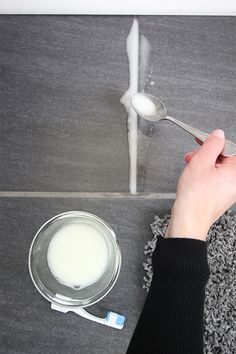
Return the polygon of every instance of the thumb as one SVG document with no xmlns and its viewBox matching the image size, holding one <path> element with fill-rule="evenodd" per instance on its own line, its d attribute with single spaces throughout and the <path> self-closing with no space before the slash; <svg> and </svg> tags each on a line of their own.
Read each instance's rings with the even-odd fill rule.
<svg viewBox="0 0 236 354">
<path fill-rule="evenodd" d="M 196 162 L 201 164 L 204 165 L 211 166 L 215 165 L 217 159 L 224 147 L 225 141 L 225 136 L 223 130 L 218 129 L 213 131 L 205 141 L 199 150 L 193 158 Z"/>
</svg>

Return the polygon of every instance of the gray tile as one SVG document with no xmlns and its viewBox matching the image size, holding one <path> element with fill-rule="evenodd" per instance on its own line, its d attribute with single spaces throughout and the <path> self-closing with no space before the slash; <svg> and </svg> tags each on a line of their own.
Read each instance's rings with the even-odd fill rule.
<svg viewBox="0 0 236 354">
<path fill-rule="evenodd" d="M 124 191 L 128 191 L 128 163 L 125 113 L 119 100 L 127 86 L 127 60 L 125 50 L 125 41 L 132 19 L 127 17 L 57 16 L 1 16 L 1 148 L 1 164 L 3 173 L 0 178 L 1 189 L 10 190 Z"/>
<path fill-rule="evenodd" d="M 153 47 L 153 65 L 152 78 L 155 82 L 154 86 L 147 85 L 146 91 L 160 97 L 166 105 L 169 114 L 181 120 L 202 130 L 210 132 L 216 128 L 224 129 L 228 138 L 236 142 L 236 121 L 235 117 L 236 105 L 235 97 L 236 91 L 236 74 L 235 70 L 236 54 L 236 17 L 203 17 L 178 16 L 146 17 L 140 17 L 140 30 L 150 41 Z M 148 191 L 174 192 L 179 175 L 184 165 L 183 158 L 184 154 L 197 147 L 193 138 L 171 123 L 162 121 L 156 125 L 152 138 L 148 139 L 146 155 L 142 170 L 145 170 L 145 179 L 142 183 L 142 189 Z M 141 142 L 147 140 L 143 135 Z"/>
<path fill-rule="evenodd" d="M 128 154 L 125 113 L 119 102 L 120 97 L 128 85 L 128 65 L 125 50 L 125 40 L 133 18 L 129 16 L 1 16 L 1 101 L 1 148 L 0 161 L 2 169 L 0 180 L 0 189 L 5 190 L 85 191 L 128 191 Z M 140 31 L 147 36 L 153 47 L 153 69 L 152 78 L 155 82 L 155 87 L 147 85 L 146 90 L 160 97 L 166 104 L 170 115 L 209 132 L 216 127 L 224 129 L 229 138 L 236 141 L 235 117 L 235 78 L 236 18 L 229 17 L 140 16 Z M 138 189 L 142 191 L 173 192 L 180 172 L 183 166 L 183 155 L 194 147 L 192 138 L 167 122 L 162 122 L 157 125 L 151 139 L 141 134 L 139 140 Z"/>
<path fill-rule="evenodd" d="M 146 294 L 142 287 L 142 280 L 143 274 L 142 264 L 144 260 L 143 247 L 147 240 L 153 238 L 149 226 L 155 214 L 162 215 L 168 213 L 172 204 L 171 200 L 163 200 L 139 198 L 112 198 L 108 199 L 60 198 L 0 198 L 0 220 L 2 232 L 0 238 L 0 264 L 1 300 L 0 304 L 1 322 L 0 331 L 1 353 L 48 353 L 115 354 L 124 354 L 126 350 L 145 299 Z M 74 314 L 63 314 L 50 310 L 48 302 L 36 291 L 29 277 L 27 263 L 28 251 L 33 237 L 38 228 L 48 219 L 57 214 L 69 210 L 82 210 L 94 213 L 101 217 L 112 226 L 119 240 L 122 254 L 122 266 L 120 276 L 113 290 L 98 304 L 93 306 L 92 312 L 100 314 L 107 308 L 127 316 L 125 327 L 121 331 L 95 324 Z"/>
</svg>

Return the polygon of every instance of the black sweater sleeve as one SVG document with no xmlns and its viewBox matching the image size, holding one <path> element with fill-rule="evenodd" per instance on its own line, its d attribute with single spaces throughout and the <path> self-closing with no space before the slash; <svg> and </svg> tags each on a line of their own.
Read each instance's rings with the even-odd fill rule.
<svg viewBox="0 0 236 354">
<path fill-rule="evenodd" d="M 171 238 L 157 240 L 157 246 L 152 258 L 153 270 L 153 277 L 152 282 L 143 310 L 139 319 L 128 349 L 127 354 L 203 354 L 203 314 L 205 294 L 205 286 L 209 277 L 209 269 L 207 261 L 207 246 L 206 242 L 194 239 L 178 238 Z"/>
</svg>

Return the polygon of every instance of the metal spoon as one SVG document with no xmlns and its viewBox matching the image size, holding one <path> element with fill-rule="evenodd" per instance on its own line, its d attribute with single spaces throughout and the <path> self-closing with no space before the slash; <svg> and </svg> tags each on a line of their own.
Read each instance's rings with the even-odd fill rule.
<svg viewBox="0 0 236 354">
<path fill-rule="evenodd" d="M 144 93 L 138 93 L 132 97 L 132 105 L 135 111 L 142 117 L 146 120 L 154 122 L 165 119 L 170 121 L 174 123 L 189 133 L 203 143 L 210 134 L 203 132 L 184 123 L 174 118 L 167 115 L 166 107 L 162 101 L 156 97 L 152 95 Z M 223 157 L 228 157 L 236 155 L 236 144 L 226 139 L 224 149 L 221 154 Z"/>
</svg>

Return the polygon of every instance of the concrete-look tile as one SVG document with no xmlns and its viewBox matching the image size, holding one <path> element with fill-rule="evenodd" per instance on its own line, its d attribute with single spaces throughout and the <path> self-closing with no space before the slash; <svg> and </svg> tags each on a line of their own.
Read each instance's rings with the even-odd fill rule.
<svg viewBox="0 0 236 354">
<path fill-rule="evenodd" d="M 1 150 L 0 161 L 2 169 L 0 184 L 2 190 L 43 190 L 92 191 L 128 191 L 128 164 L 126 122 L 126 117 L 123 107 L 119 101 L 128 84 L 128 67 L 125 42 L 132 18 L 128 17 L 81 16 L 1 16 L 1 60 Z"/>
<path fill-rule="evenodd" d="M 216 128 L 224 129 L 228 138 L 236 142 L 236 102 L 235 98 L 236 88 L 235 64 L 236 60 L 236 17 L 228 17 L 152 16 L 148 17 L 144 16 L 140 18 L 140 30 L 149 40 L 153 48 L 152 57 L 153 67 L 151 80 L 155 82 L 154 87 L 147 84 L 146 91 L 160 97 L 166 105 L 168 114 L 204 131 L 210 132 Z M 140 186 L 142 190 L 151 191 L 174 192 L 178 177 L 184 165 L 183 155 L 197 147 L 192 137 L 169 122 L 163 121 L 156 124 L 152 137 L 149 142 L 146 154 L 149 158 L 140 167 L 145 179 Z M 147 140 L 144 136 L 142 140 Z"/>
<path fill-rule="evenodd" d="M 119 100 L 128 85 L 128 65 L 125 46 L 126 37 L 132 22 L 132 17 L 102 16 L 1 16 L 1 84 L 2 88 L 1 121 L 1 148 L 0 161 L 2 169 L 0 184 L 2 190 L 87 191 L 128 191 L 128 170 L 129 166 L 126 124 L 126 116 Z M 147 85 L 146 90 L 158 96 L 166 103 L 169 114 L 203 130 L 210 131 L 217 127 L 225 130 L 228 138 L 236 141 L 235 124 L 235 70 L 236 18 L 230 17 L 139 16 L 140 30 L 149 39 L 153 49 L 153 61 L 152 80 L 156 82 L 154 86 Z M 139 191 L 173 192 L 179 175 L 183 166 L 183 154 L 194 148 L 193 139 L 178 128 L 167 122 L 159 122 L 149 139 L 144 135 L 139 137 L 138 186 Z"/>
<path fill-rule="evenodd" d="M 14 353 L 18 352 L 34 354 L 39 353 L 46 353 L 119 354 L 125 354 L 128 345 L 144 302 L 146 293 L 142 288 L 144 274 L 142 264 L 145 258 L 144 253 L 144 245 L 152 236 L 149 225 L 153 220 L 155 214 L 163 215 L 168 213 L 172 204 L 172 200 L 135 198 L 103 198 L 99 199 L 69 198 L 0 198 L 0 219 L 2 232 L 0 238 L 0 267 L 1 297 L 0 310 L 2 323 L 0 332 L 1 352 Z M 50 305 L 35 289 L 29 277 L 27 260 L 29 248 L 34 235 L 39 227 L 48 219 L 57 214 L 68 210 L 82 210 L 96 214 L 110 224 L 115 232 L 120 244 L 122 255 L 122 262 L 121 273 L 115 286 L 109 294 L 98 304 L 93 306 L 91 312 L 99 314 L 103 313 L 108 309 L 124 314 L 127 318 L 124 329 L 120 331 L 96 324 L 71 313 L 66 315 L 50 310 Z"/>
</svg>

